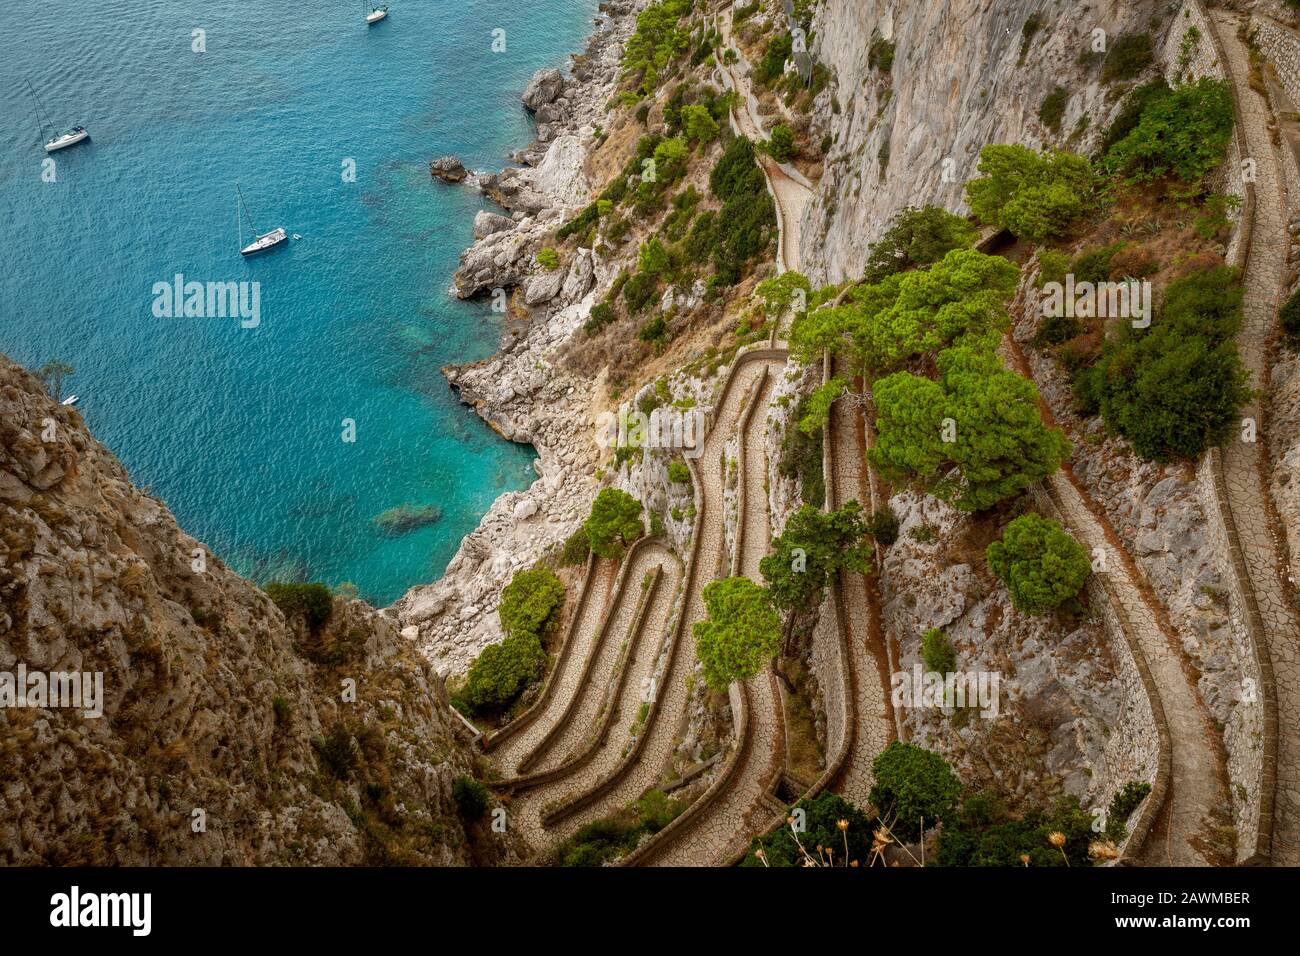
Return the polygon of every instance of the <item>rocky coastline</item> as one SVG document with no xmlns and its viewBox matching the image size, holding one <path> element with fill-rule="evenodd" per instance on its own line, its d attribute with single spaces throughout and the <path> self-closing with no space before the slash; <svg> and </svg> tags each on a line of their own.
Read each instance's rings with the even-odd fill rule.
<svg viewBox="0 0 1300 956">
<path fill-rule="evenodd" d="M 574 377 L 557 366 L 557 352 L 583 324 L 595 301 L 614 276 L 597 255 L 585 251 L 561 268 L 550 268 L 538 259 L 548 237 L 571 214 L 590 200 L 591 187 L 585 170 L 588 152 L 599 136 L 599 121 L 616 89 L 623 45 L 635 26 L 637 0 L 603 2 L 584 53 L 572 55 L 568 76 L 555 69 L 539 70 L 520 97 L 537 121 L 537 140 L 511 157 L 519 164 L 494 174 L 468 171 L 452 156 L 430 163 L 437 188 L 476 188 L 503 211 L 480 211 L 475 218 L 475 243 L 462 254 L 451 292 L 464 300 L 483 297 L 508 317 L 498 353 L 485 361 L 443 369 L 450 386 L 496 431 L 508 440 L 533 444 L 538 456 L 533 465 L 539 477 L 527 490 L 502 494 L 463 542 L 437 582 L 414 587 L 386 611 L 443 676 L 462 674 L 483 648 L 503 637 L 495 610 L 502 589 L 516 570 L 530 566 L 569 537 L 583 520 L 596 487 L 595 470 L 598 449 L 592 437 L 600 382 Z"/>
</svg>

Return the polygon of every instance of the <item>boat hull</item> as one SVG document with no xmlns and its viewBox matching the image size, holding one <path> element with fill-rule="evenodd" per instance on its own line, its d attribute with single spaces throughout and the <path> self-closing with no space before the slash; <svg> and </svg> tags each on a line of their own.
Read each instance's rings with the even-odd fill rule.
<svg viewBox="0 0 1300 956">
<path fill-rule="evenodd" d="M 386 18 L 388 14 L 387 10 L 383 10 L 381 11 L 374 11 L 366 16 L 366 22 L 369 26 L 375 24 Z"/>
<path fill-rule="evenodd" d="M 251 243 L 240 250 L 242 256 L 250 256 L 267 250 L 285 241 L 287 237 L 286 231 L 282 228 L 278 228 L 268 233 L 258 237 Z"/>
<path fill-rule="evenodd" d="M 77 144 L 87 139 L 89 134 L 87 130 L 80 129 L 73 132 L 57 138 L 45 144 L 45 152 L 51 153 Z"/>
</svg>

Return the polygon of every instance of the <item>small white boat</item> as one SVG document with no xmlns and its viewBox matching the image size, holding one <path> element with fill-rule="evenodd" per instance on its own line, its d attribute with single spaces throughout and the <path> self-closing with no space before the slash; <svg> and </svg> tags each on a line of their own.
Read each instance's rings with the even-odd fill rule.
<svg viewBox="0 0 1300 956">
<path fill-rule="evenodd" d="M 287 239 L 287 231 L 282 227 L 278 227 L 264 234 L 258 234 L 249 213 L 240 188 L 237 183 L 237 193 L 239 200 L 239 239 L 241 255 L 247 256 L 267 250 L 279 244 Z M 247 245 L 242 244 L 242 224 L 244 215 L 247 215 L 255 239 Z"/>
<path fill-rule="evenodd" d="M 365 21 L 368 25 L 372 25 L 386 18 L 388 14 L 388 9 L 386 5 L 381 7 L 373 7 L 365 16 Z"/>
<path fill-rule="evenodd" d="M 89 135 L 88 131 L 82 126 L 75 126 L 62 133 L 53 134 L 51 139 L 44 140 L 44 149 L 48 154 L 74 145 L 87 139 Z M 46 133 L 47 128 L 55 129 L 29 81 L 25 81 L 30 94 L 35 104 L 43 140 Z"/>
<path fill-rule="evenodd" d="M 79 400 L 79 395 L 73 394 L 68 397 L 61 402 L 61 405 L 66 406 L 74 406 Z"/>
<path fill-rule="evenodd" d="M 79 143 L 88 138 L 88 132 L 84 127 L 78 126 L 44 144 L 45 151 L 51 153 Z"/>
</svg>

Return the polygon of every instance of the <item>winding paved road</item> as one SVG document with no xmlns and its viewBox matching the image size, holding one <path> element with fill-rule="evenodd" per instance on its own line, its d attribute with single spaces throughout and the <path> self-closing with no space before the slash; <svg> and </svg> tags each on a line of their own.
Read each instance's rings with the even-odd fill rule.
<svg viewBox="0 0 1300 956">
<path fill-rule="evenodd" d="M 1275 680 L 1278 726 L 1276 781 L 1273 810 L 1271 860 L 1274 865 L 1300 866 L 1300 628 L 1294 608 L 1288 603 L 1283 578 L 1285 547 L 1280 538 L 1266 479 L 1268 470 L 1264 444 L 1236 440 L 1223 447 L 1223 472 L 1231 514 L 1235 524 L 1254 597 L 1262 623 Z M 1270 125 L 1273 119 L 1267 100 L 1250 87 L 1250 51 L 1237 34 L 1238 18 L 1228 11 L 1215 8 L 1207 12 L 1223 52 L 1241 111 L 1238 121 L 1245 136 L 1249 158 L 1255 160 L 1256 174 L 1252 240 L 1243 278 L 1245 320 L 1237 338 L 1240 354 L 1250 373 L 1252 387 L 1264 394 L 1268 384 L 1268 344 L 1282 293 L 1289 239 L 1283 216 L 1285 187 Z M 1262 422 L 1258 401 L 1243 409 L 1243 416 Z"/>
</svg>

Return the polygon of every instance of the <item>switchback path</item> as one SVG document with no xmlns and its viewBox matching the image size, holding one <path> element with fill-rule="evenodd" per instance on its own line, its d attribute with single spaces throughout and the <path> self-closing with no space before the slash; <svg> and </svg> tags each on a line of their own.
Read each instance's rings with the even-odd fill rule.
<svg viewBox="0 0 1300 956">
<path fill-rule="evenodd" d="M 1231 441 L 1222 450 L 1222 468 L 1231 516 L 1236 529 L 1249 580 L 1244 583 L 1253 593 L 1275 681 L 1277 720 L 1276 784 L 1273 795 L 1271 835 L 1271 862 L 1277 865 L 1300 866 L 1300 628 L 1284 582 L 1286 548 L 1267 488 L 1267 431 L 1257 399 L 1241 412 L 1259 424 L 1260 442 Z M 1267 100 L 1250 87 L 1250 51 L 1237 34 L 1239 19 L 1229 11 L 1216 8 L 1208 11 L 1239 106 L 1238 122 L 1245 139 L 1247 158 L 1254 160 L 1256 179 L 1248 258 L 1243 275 L 1245 320 L 1238 335 L 1238 348 L 1258 395 L 1268 393 L 1268 348 L 1283 287 L 1289 240 L 1283 216 L 1285 188 L 1270 126 L 1273 118 Z"/>
</svg>

